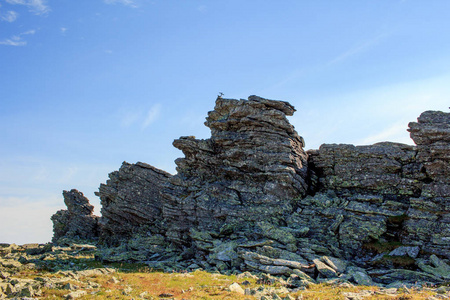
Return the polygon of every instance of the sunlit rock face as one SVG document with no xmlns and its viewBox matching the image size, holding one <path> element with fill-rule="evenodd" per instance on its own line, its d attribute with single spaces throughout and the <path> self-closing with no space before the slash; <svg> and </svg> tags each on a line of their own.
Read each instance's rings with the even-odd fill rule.
<svg viewBox="0 0 450 300">
<path fill-rule="evenodd" d="M 296 200 L 307 194 L 308 182 L 307 155 L 303 149 L 303 141 L 285 117 L 294 114 L 295 108 L 287 102 L 264 99 L 256 96 L 251 96 L 246 100 L 224 99 L 219 97 L 216 101 L 215 109 L 209 113 L 205 123 L 211 130 L 211 139 L 199 140 L 192 137 L 183 137 L 174 141 L 174 146 L 183 151 L 185 157 L 176 160 L 178 174 L 171 178 L 162 193 L 164 199 L 163 214 L 168 226 L 167 236 L 175 242 L 186 242 L 189 229 L 220 231 L 224 224 L 257 222 L 263 220 L 276 222 L 284 216 L 292 212 Z"/>
<path fill-rule="evenodd" d="M 98 216 L 93 215 L 93 211 L 94 207 L 90 204 L 88 199 L 82 193 L 75 189 L 63 192 L 64 201 L 68 209 L 66 210 L 59 210 L 50 218 L 53 222 L 53 230 L 54 232 L 53 241 L 56 242 L 61 238 L 65 237 L 69 238 L 92 239 L 98 237 Z"/>
</svg>

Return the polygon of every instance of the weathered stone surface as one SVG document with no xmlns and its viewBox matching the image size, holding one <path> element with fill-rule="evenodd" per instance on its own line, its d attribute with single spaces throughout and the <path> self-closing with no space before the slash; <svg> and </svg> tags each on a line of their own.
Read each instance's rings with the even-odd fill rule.
<svg viewBox="0 0 450 300">
<path fill-rule="evenodd" d="M 211 138 L 206 140 L 198 140 L 192 137 L 183 137 L 174 141 L 174 146 L 183 151 L 185 157 L 176 160 L 178 174 L 173 177 L 162 194 L 164 201 L 163 213 L 168 225 L 168 237 L 175 242 L 186 242 L 188 229 L 193 226 L 201 230 L 217 231 L 225 224 L 256 222 L 281 219 L 285 213 L 290 213 L 295 205 L 295 199 L 306 194 L 308 189 L 307 176 L 307 156 L 303 149 L 303 140 L 289 123 L 285 116 L 294 114 L 294 109 L 288 102 L 269 100 L 251 95 L 248 100 L 240 100 L 217 98 L 215 110 L 208 113 L 206 124 L 211 130 Z"/>
<path fill-rule="evenodd" d="M 111 173 L 107 183 L 101 185 L 98 194 L 101 198 L 102 216 L 99 222 L 102 239 L 114 247 L 100 250 L 99 259 L 106 261 L 145 261 L 150 267 L 164 270 L 190 266 L 217 271 L 253 270 L 273 274 L 289 276 L 298 272 L 314 278 L 340 276 L 336 281 L 352 280 L 359 284 L 373 284 L 371 277 L 361 268 L 347 266 L 365 267 L 378 261 L 373 257 L 393 257 L 413 269 L 419 267 L 426 272 L 420 274 L 398 271 L 389 275 L 386 270 L 373 276 L 388 284 L 400 280 L 417 278 L 424 281 L 441 280 L 447 269 L 435 265 L 438 260 L 424 257 L 433 253 L 437 259 L 450 258 L 450 115 L 442 112 L 424 112 L 410 127 L 411 135 L 417 146 L 386 142 L 365 146 L 338 144 L 324 144 L 317 150 L 303 151 L 304 141 L 286 119 L 296 111 L 289 103 L 250 96 L 248 100 L 240 100 L 217 98 L 214 110 L 209 112 L 205 123 L 211 130 L 211 138 L 203 140 L 183 136 L 173 142 L 174 146 L 183 151 L 184 157 L 176 160 L 178 174 L 173 176 L 144 163 L 123 164 L 119 171 Z M 88 206 L 75 203 L 68 209 L 79 215 L 91 214 Z M 68 211 L 63 211 L 56 218 L 60 227 L 67 226 L 69 218 Z M 11 255 L 4 246 L 1 255 Z M 60 236 L 69 235 L 61 230 Z"/>
<path fill-rule="evenodd" d="M 102 216 L 100 220 L 101 228 L 101 235 L 104 240 L 112 242 L 126 238 L 130 238 L 133 233 L 144 227 L 154 232 L 158 233 L 162 230 L 160 224 L 162 220 L 162 204 L 160 196 L 160 191 L 163 185 L 171 176 L 170 174 L 144 163 L 139 162 L 135 164 L 131 164 L 124 162 L 119 171 L 115 171 L 109 174 L 109 179 L 106 184 L 101 184 L 99 190 L 96 194 L 100 197 L 102 208 L 101 210 Z"/>
<path fill-rule="evenodd" d="M 88 199 L 80 192 L 73 188 L 71 191 L 63 191 L 64 201 L 68 209 L 66 210 L 60 210 L 54 214 L 51 218 L 53 222 L 53 229 L 54 233 L 53 240 L 55 243 L 59 238 L 66 237 L 70 238 L 91 239 L 98 237 L 98 217 L 92 214 L 94 207 L 90 204 Z"/>
</svg>

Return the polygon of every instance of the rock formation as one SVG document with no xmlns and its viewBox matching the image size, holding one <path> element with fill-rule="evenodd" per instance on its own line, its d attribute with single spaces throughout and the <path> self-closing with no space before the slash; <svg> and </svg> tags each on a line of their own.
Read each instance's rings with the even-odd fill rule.
<svg viewBox="0 0 450 300">
<path fill-rule="evenodd" d="M 164 199 L 163 213 L 168 225 L 167 237 L 176 242 L 188 241 L 189 229 L 216 231 L 220 232 L 225 224 L 249 224 L 264 220 L 272 220 L 276 222 L 291 212 L 296 205 L 296 199 L 306 194 L 308 188 L 307 179 L 307 156 L 303 149 L 302 139 L 285 117 L 294 114 L 294 108 L 287 102 L 268 100 L 250 95 L 249 100 L 217 99 L 214 111 L 209 112 L 205 125 L 211 128 L 211 138 L 206 140 L 198 140 L 192 137 L 183 137 L 173 142 L 174 146 L 183 151 L 185 157 L 176 160 L 178 174 L 171 179 L 161 195 Z"/>
<path fill-rule="evenodd" d="M 173 176 L 144 163 L 130 164 L 124 163 L 119 171 L 111 173 L 107 183 L 101 185 L 97 195 L 101 197 L 102 215 L 98 234 L 93 228 L 92 234 L 108 246 L 97 256 L 105 261 L 141 261 L 156 269 L 194 269 L 200 267 L 210 270 L 229 271 L 257 271 L 275 275 L 294 276 L 298 282 L 314 282 L 323 278 L 340 278 L 360 284 L 387 284 L 425 282 L 439 282 L 446 279 L 450 255 L 450 113 L 427 111 L 408 127 L 416 146 L 386 142 L 365 146 L 324 144 L 317 150 L 303 151 L 304 141 L 286 119 L 296 111 L 290 103 L 250 96 L 248 100 L 240 100 L 217 98 L 215 109 L 209 113 L 205 123 L 211 130 L 211 138 L 204 140 L 184 136 L 174 141 L 174 146 L 183 151 L 185 157 L 176 160 L 178 174 Z M 74 236 L 69 229 L 68 212 L 61 211 L 52 217 L 55 225 L 55 237 Z"/>
<path fill-rule="evenodd" d="M 106 184 L 101 184 L 99 190 L 96 195 L 100 197 L 102 206 L 100 222 L 102 239 L 110 243 L 116 243 L 123 239 L 130 238 L 132 234 L 137 232 L 142 228 L 156 232 L 161 231 L 162 211 L 162 204 L 160 194 L 163 185 L 171 176 L 170 174 L 144 163 L 139 162 L 135 164 L 131 164 L 124 162 L 119 170 L 109 174 L 109 179 Z"/>
<path fill-rule="evenodd" d="M 93 215 L 93 206 L 89 204 L 89 200 L 82 193 L 75 189 L 70 190 L 72 191 L 63 191 L 64 201 L 68 209 L 66 210 L 59 210 L 50 218 L 53 222 L 53 230 L 54 232 L 53 241 L 57 242 L 59 238 L 66 237 L 71 238 L 90 239 L 97 238 L 99 233 L 98 230 L 98 221 L 99 217 Z"/>
</svg>

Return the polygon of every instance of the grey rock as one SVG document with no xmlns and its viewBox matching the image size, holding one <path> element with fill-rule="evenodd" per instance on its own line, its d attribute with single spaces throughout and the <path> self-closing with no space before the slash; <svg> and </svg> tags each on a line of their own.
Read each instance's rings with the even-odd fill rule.
<svg viewBox="0 0 450 300">
<path fill-rule="evenodd" d="M 70 191 L 63 191 L 64 201 L 68 209 L 66 210 L 60 210 L 51 217 L 53 224 L 53 231 L 54 233 L 52 241 L 56 242 L 61 238 L 65 237 L 69 238 L 92 239 L 98 237 L 98 217 L 92 214 L 94 207 L 90 204 L 88 199 L 80 192 L 77 190 L 73 189 Z"/>
<path fill-rule="evenodd" d="M 232 284 L 228 287 L 231 292 L 234 292 L 239 294 L 244 295 L 245 293 L 244 289 L 237 283 L 236 282 Z"/>
<path fill-rule="evenodd" d="M 109 243 L 116 243 L 120 240 L 126 238 L 130 238 L 132 233 L 138 228 L 149 229 L 153 229 L 154 233 L 158 233 L 162 232 L 162 208 L 163 204 L 161 199 L 160 192 L 164 184 L 168 181 L 171 176 L 170 174 L 147 164 L 139 162 L 135 164 L 131 164 L 124 162 L 119 171 L 115 171 L 109 174 L 109 179 L 106 184 L 101 184 L 99 190 L 96 195 L 100 197 L 102 208 L 101 210 L 102 216 L 100 220 L 101 228 L 100 234 L 102 239 Z"/>
<path fill-rule="evenodd" d="M 211 139 L 199 140 L 192 137 L 183 137 L 174 141 L 174 146 L 183 151 L 185 157 L 176 160 L 178 174 L 169 179 L 169 183 L 162 193 L 164 200 L 163 215 L 168 225 L 168 238 L 176 243 L 186 243 L 188 230 L 193 227 L 201 231 L 218 231 L 226 224 L 249 224 L 273 219 L 280 220 L 284 214 L 292 212 L 297 197 L 306 194 L 308 187 L 306 180 L 307 174 L 307 157 L 300 137 L 285 117 L 294 114 L 295 110 L 288 102 L 269 100 L 251 95 L 248 100 L 240 100 L 217 98 L 214 111 L 209 112 L 205 125 L 211 129 Z"/>
<path fill-rule="evenodd" d="M 335 270 L 322 262 L 318 259 L 313 260 L 314 265 L 315 263 L 316 268 L 320 274 L 327 278 L 330 278 L 337 277 L 337 275 L 336 270 Z"/>
<path fill-rule="evenodd" d="M 322 256 L 321 259 L 323 262 L 334 270 L 339 273 L 344 273 L 348 265 L 349 264 L 345 261 L 341 259 L 329 256 Z"/>
<path fill-rule="evenodd" d="M 353 281 L 359 285 L 370 286 L 374 284 L 371 277 L 368 275 L 364 269 L 356 267 L 349 267 L 347 270 L 348 274 L 352 276 Z"/>
<path fill-rule="evenodd" d="M 437 277 L 446 279 L 450 279 L 450 266 L 442 260 L 437 257 L 435 254 L 431 255 L 429 259 L 433 266 L 432 266 L 425 264 L 423 260 L 419 261 L 418 264 L 419 268 L 424 271 Z"/>
<path fill-rule="evenodd" d="M 388 255 L 393 256 L 403 256 L 407 255 L 412 258 L 416 258 L 418 256 L 420 249 L 418 246 L 410 247 L 406 246 L 403 246 L 399 247 L 390 252 Z"/>
</svg>

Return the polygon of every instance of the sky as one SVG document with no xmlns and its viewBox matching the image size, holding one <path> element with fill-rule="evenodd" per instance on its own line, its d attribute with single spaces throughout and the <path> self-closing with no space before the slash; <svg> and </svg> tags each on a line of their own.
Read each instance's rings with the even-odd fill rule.
<svg viewBox="0 0 450 300">
<path fill-rule="evenodd" d="M 318 149 L 322 143 L 347 143 L 365 145 L 385 141 L 413 144 L 406 129 L 425 110 L 449 111 L 450 102 L 450 0 L 415 1 L 411 0 L 313 0 L 238 0 L 0 0 L 0 243 L 48 243 L 52 236 L 51 215 L 64 207 L 62 191 L 75 188 L 84 193 L 95 207 L 96 214 L 100 214 L 99 200 L 94 194 L 112 171 L 118 170 L 123 162 L 145 162 L 174 174 L 176 158 L 184 156 L 171 145 L 174 139 L 188 135 L 209 139 L 211 131 L 203 124 L 208 111 L 213 110 L 216 97 L 221 91 L 225 98 L 245 99 L 250 95 L 291 102 L 298 111 L 289 120 L 306 142 L 306 149 Z"/>
</svg>

